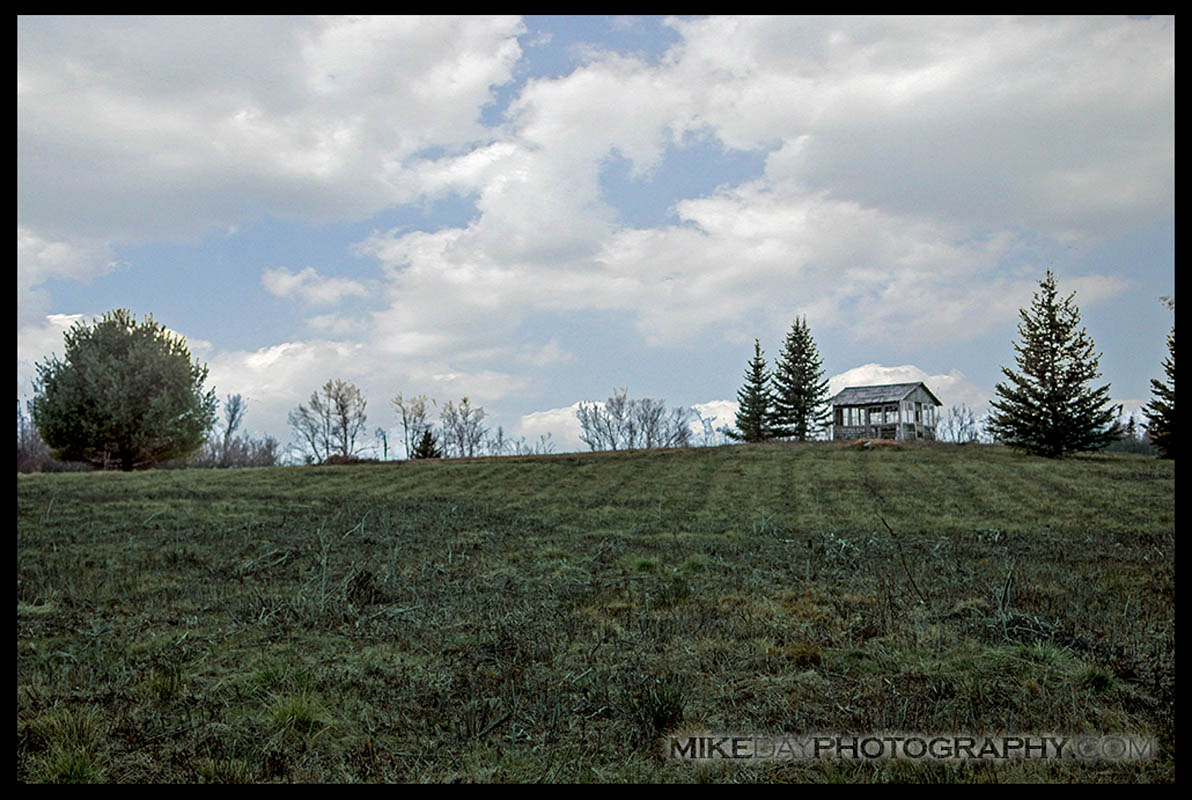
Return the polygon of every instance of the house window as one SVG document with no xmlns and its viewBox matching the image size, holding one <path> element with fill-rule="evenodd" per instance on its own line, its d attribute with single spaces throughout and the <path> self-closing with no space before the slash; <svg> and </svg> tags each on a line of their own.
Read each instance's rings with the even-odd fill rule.
<svg viewBox="0 0 1192 800">
<path fill-rule="evenodd" d="M 914 402 L 914 419 L 916 424 L 923 424 L 923 404 L 920 402 Z"/>
</svg>

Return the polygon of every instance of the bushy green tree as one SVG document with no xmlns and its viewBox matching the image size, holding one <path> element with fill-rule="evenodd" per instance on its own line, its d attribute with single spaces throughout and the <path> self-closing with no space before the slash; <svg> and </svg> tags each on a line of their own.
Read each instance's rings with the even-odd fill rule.
<svg viewBox="0 0 1192 800">
<path fill-rule="evenodd" d="M 1099 377 L 1099 354 L 1094 354 L 1094 343 L 1080 323 L 1080 312 L 1073 301 L 1074 293 L 1060 300 L 1054 275 L 1049 269 L 1029 309 L 1021 309 L 1018 330 L 1022 341 L 1014 343 L 1018 372 L 1003 366 L 1002 371 L 1010 382 L 997 384 L 987 428 L 997 441 L 1028 453 L 1057 458 L 1077 452 L 1103 449 L 1119 438 L 1121 433 L 1114 407 L 1109 405 L 1109 385 L 1094 389 L 1087 384 Z"/>
<path fill-rule="evenodd" d="M 805 318 L 795 320 L 786 338 L 775 367 L 773 379 L 775 410 L 775 421 L 779 435 L 804 442 L 814 433 L 823 429 L 830 419 L 828 382 L 824 377 L 824 372 L 817 348 Z"/>
<path fill-rule="evenodd" d="M 172 335 L 150 315 L 140 324 L 129 310 L 117 309 L 88 325 L 78 321 L 64 336 L 65 350 L 62 361 L 55 355 L 37 365 L 36 395 L 28 406 L 35 426 L 58 460 L 87 462 L 100 468 L 118 464 L 125 471 L 188 456 L 201 447 L 215 421 L 217 404 L 214 390 L 203 392 L 208 367 L 192 361 L 183 337 Z"/>
<path fill-rule="evenodd" d="M 738 392 L 738 410 L 736 416 L 737 430 L 726 430 L 727 435 L 739 441 L 750 442 L 763 442 L 776 438 L 779 432 L 775 419 L 772 379 L 763 357 L 759 341 L 755 338 L 755 356 L 749 362 L 745 375 L 746 383 Z"/>
<path fill-rule="evenodd" d="M 1151 379 L 1152 391 L 1155 398 L 1143 408 L 1148 418 L 1147 432 L 1151 440 L 1160 451 L 1164 458 L 1175 458 L 1174 431 L 1174 325 L 1168 337 L 1169 356 L 1162 362 L 1168 380 L 1165 384 L 1156 379 Z"/>
</svg>

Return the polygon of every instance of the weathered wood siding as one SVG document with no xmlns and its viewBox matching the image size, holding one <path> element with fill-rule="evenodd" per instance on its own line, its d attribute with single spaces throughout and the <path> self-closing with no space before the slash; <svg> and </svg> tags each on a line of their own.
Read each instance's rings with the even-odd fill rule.
<svg viewBox="0 0 1192 800">
<path fill-rule="evenodd" d="M 833 411 L 833 438 L 839 440 L 878 438 L 905 440 L 921 439 L 935 440 L 939 414 L 934 399 L 922 386 L 917 386 L 899 400 L 889 399 L 881 402 L 853 405 L 835 405 Z"/>
</svg>

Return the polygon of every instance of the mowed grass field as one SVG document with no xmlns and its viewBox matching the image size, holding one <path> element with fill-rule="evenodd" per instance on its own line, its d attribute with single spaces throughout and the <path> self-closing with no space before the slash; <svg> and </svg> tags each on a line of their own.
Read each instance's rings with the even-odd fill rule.
<svg viewBox="0 0 1192 800">
<path fill-rule="evenodd" d="M 328 467 L 18 476 L 17 780 L 22 781 L 314 782 L 473 781 L 1147 782 L 1175 780 L 1174 462 L 1135 456 L 1094 455 L 1055 462 L 994 447 L 935 445 L 861 448 L 837 442 Z M 698 765 L 665 758 L 665 735 L 867 733 L 891 731 L 927 734 L 1126 734 L 1156 739 L 1156 757 L 1139 761 L 832 761 Z"/>
</svg>

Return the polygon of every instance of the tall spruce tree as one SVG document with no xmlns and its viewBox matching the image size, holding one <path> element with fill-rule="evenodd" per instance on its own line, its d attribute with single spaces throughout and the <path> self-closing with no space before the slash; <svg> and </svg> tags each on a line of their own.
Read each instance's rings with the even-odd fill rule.
<svg viewBox="0 0 1192 800">
<path fill-rule="evenodd" d="M 750 442 L 763 442 L 775 438 L 777 433 L 774 417 L 774 400 L 770 373 L 763 358 L 759 340 L 755 339 L 755 356 L 750 361 L 745 375 L 746 383 L 738 392 L 738 410 L 736 416 L 737 431 L 727 430 L 727 435 L 739 441 Z"/>
<path fill-rule="evenodd" d="M 1174 325 L 1168 337 L 1169 356 L 1162 362 L 1167 376 L 1166 386 L 1157 379 L 1151 380 L 1154 399 L 1143 408 L 1149 420 L 1147 431 L 1151 440 L 1159 449 L 1164 458 L 1175 458 L 1174 433 Z"/>
<path fill-rule="evenodd" d="M 1080 313 L 1073 301 L 1074 292 L 1064 299 L 1059 298 L 1054 275 L 1049 269 L 1029 309 L 1021 309 L 1018 330 L 1022 341 L 1014 344 L 1019 372 L 1003 366 L 1002 371 L 1010 382 L 996 385 L 987 429 L 997 440 L 1016 449 L 1046 457 L 1059 458 L 1077 452 L 1102 449 L 1120 437 L 1121 430 L 1115 419 L 1115 408 L 1108 405 L 1110 385 L 1095 389 L 1087 385 L 1098 377 L 1099 354 L 1094 354 L 1094 343 L 1080 324 Z"/>
<path fill-rule="evenodd" d="M 814 340 L 804 317 L 802 320 L 796 318 L 786 338 L 774 371 L 775 421 L 779 435 L 805 441 L 815 432 L 823 429 L 830 417 L 828 386 Z"/>
</svg>

